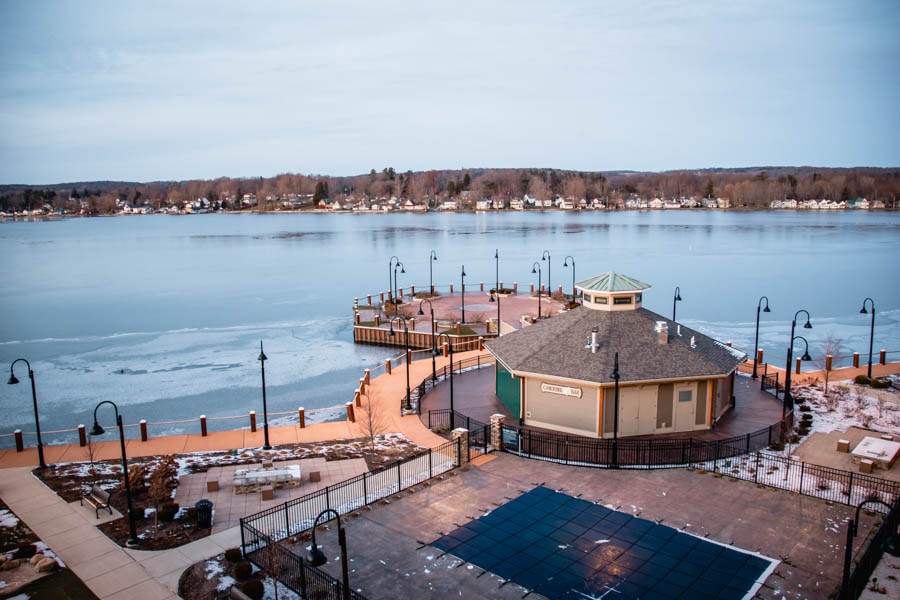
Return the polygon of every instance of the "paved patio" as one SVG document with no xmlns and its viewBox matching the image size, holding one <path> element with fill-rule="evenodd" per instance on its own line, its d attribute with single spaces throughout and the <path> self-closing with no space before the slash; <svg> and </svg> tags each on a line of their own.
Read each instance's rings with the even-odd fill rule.
<svg viewBox="0 0 900 600">
<path fill-rule="evenodd" d="M 302 486 L 275 490 L 274 499 L 263 501 L 259 492 L 242 494 L 234 494 L 233 476 L 236 469 L 247 469 L 260 468 L 262 465 L 235 465 L 211 468 L 205 473 L 199 473 L 182 476 L 179 480 L 180 484 L 176 491 L 175 501 L 183 507 L 192 507 L 199 499 L 207 499 L 213 502 L 215 511 L 212 532 L 216 533 L 237 526 L 241 517 L 264 510 L 366 472 L 368 468 L 364 459 L 352 459 L 327 461 L 323 458 L 308 459 L 276 462 L 274 466 L 278 468 L 290 465 L 300 465 L 303 479 Z M 219 484 L 219 492 L 207 492 L 207 484 L 208 480 L 217 480 Z M 317 470 L 321 476 L 321 482 L 310 482 L 309 474 Z"/>
<path fill-rule="evenodd" d="M 836 450 L 838 440 L 844 439 L 849 441 L 851 452 L 863 438 L 869 436 L 879 438 L 883 433 L 863 429 L 856 427 L 850 427 L 845 432 L 833 431 L 828 433 L 816 432 L 812 434 L 794 450 L 794 455 L 806 462 L 852 472 L 859 472 L 859 464 L 853 461 L 851 453 L 845 452 L 840 452 Z M 895 481 L 900 481 L 900 460 L 896 460 L 890 470 L 875 468 L 869 475 Z"/>
<path fill-rule="evenodd" d="M 501 454 L 479 467 L 427 486 L 419 486 L 414 494 L 402 493 L 401 498 L 345 521 L 349 553 L 351 586 L 371 598 L 521 598 L 527 591 L 492 574 L 437 550 L 429 544 L 447 533 L 540 485 L 713 540 L 776 558 L 781 561 L 759 591 L 757 597 L 779 599 L 826 597 L 840 581 L 847 520 L 853 509 L 794 494 L 681 470 L 617 471 L 563 466 Z M 317 537 L 330 559 L 324 569 L 340 578 L 335 528 Z M 865 516 L 856 542 L 861 545 L 874 520 Z"/>
</svg>

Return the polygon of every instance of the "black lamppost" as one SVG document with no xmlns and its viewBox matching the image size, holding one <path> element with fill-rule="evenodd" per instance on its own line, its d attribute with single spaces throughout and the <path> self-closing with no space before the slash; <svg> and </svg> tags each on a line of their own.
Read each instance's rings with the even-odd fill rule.
<svg viewBox="0 0 900 600">
<path fill-rule="evenodd" d="M 17 362 L 21 361 L 25 363 L 28 369 L 28 374 L 31 381 L 31 387 L 35 419 L 38 452 L 40 469 L 47 468 L 44 455 L 39 420 L 34 378 L 34 374 L 27 359 L 23 358 L 18 358 L 11 363 L 10 368 L 10 377 L 8 381 L 9 385 L 18 384 L 19 380 L 14 376 L 14 366 Z"/>
<path fill-rule="evenodd" d="M 752 379 L 757 379 L 757 358 L 759 354 L 758 337 L 760 317 L 760 311 L 768 313 L 770 312 L 768 297 L 762 296 L 758 303 L 756 319 L 756 328 L 754 348 L 753 369 Z M 765 307 L 761 309 L 762 301 L 765 300 Z"/>
<path fill-rule="evenodd" d="M 129 538 L 126 543 L 129 546 L 136 546 L 139 542 L 136 531 L 135 520 L 130 489 L 128 467 L 125 446 L 125 440 L 123 422 L 122 418 L 115 403 L 106 399 L 97 404 L 94 410 L 94 423 L 89 435 L 95 436 L 102 435 L 105 431 L 99 424 L 97 417 L 97 410 L 104 404 L 108 404 L 112 405 L 115 411 L 117 425 L 119 430 L 123 472 L 124 484 L 126 495 L 129 525 Z"/>
<path fill-rule="evenodd" d="M 429 264 L 429 284 L 430 282 L 429 294 L 432 294 L 434 286 L 433 285 L 433 262 L 437 260 L 436 252 L 432 249 L 430 253 Z"/>
<path fill-rule="evenodd" d="M 545 250 L 542 254 L 542 261 L 547 261 L 548 267 L 548 278 L 547 282 L 548 290 L 548 297 L 552 296 L 551 295 L 551 273 L 550 254 L 549 250 Z"/>
<path fill-rule="evenodd" d="M 849 521 L 848 528 L 847 539 L 845 547 L 845 555 L 840 598 L 842 600 L 849 600 L 856 597 L 849 588 L 849 580 L 852 557 L 852 553 L 853 539 L 858 533 L 859 514 L 862 507 L 867 504 L 876 503 L 883 505 L 891 512 L 894 508 L 889 504 L 879 499 L 868 499 L 860 503 L 856 508 L 855 519 Z M 884 549 L 896 557 L 898 554 L 896 527 L 894 530 L 889 532 L 883 543 Z"/>
<path fill-rule="evenodd" d="M 321 518 L 327 514 L 333 514 L 338 524 L 338 538 L 341 551 L 342 575 L 342 596 L 343 600 L 350 600 L 350 594 L 347 549 L 345 532 L 342 526 L 339 513 L 332 509 L 326 509 L 317 516 L 312 527 L 312 538 L 310 548 L 305 558 L 306 563 L 314 567 L 319 567 L 327 563 L 327 558 L 318 547 L 316 541 L 316 528 Z"/>
<path fill-rule="evenodd" d="M 453 387 L 453 354 L 454 350 L 453 345 L 453 341 L 447 333 L 443 333 L 438 336 L 438 340 L 442 337 L 446 337 L 449 350 L 449 356 L 450 360 L 449 365 L 450 393 L 450 422 L 451 430 L 455 428 L 454 392 Z M 435 350 L 433 351 L 435 354 L 439 351 Z"/>
<path fill-rule="evenodd" d="M 397 271 L 399 267 L 401 274 L 405 274 L 405 269 L 402 263 L 398 261 L 394 268 L 394 288 L 393 292 L 392 292 L 397 304 L 402 304 L 402 298 L 398 298 L 399 290 L 397 283 Z"/>
<path fill-rule="evenodd" d="M 394 291 L 392 275 L 393 264 L 395 259 L 399 263 L 400 261 L 398 257 L 395 255 L 390 258 L 389 263 L 389 290 L 390 290 L 389 294 L 392 300 Z"/>
<path fill-rule="evenodd" d="M 563 267 L 569 267 L 569 261 L 571 258 L 572 276 L 572 303 L 576 302 L 575 276 L 575 259 L 570 255 L 565 258 Z"/>
<path fill-rule="evenodd" d="M 540 292 L 541 278 L 541 268 L 539 263 L 536 260 L 533 264 L 533 268 L 532 273 L 533 274 L 537 273 L 539 275 L 538 288 L 538 319 L 542 318 L 541 317 L 541 296 Z"/>
<path fill-rule="evenodd" d="M 804 329 L 812 329 L 812 325 L 809 321 L 809 313 L 802 309 L 794 313 L 794 317 L 791 323 L 791 342 L 788 346 L 788 355 L 784 378 L 784 401 L 781 406 L 781 417 L 783 420 L 787 409 L 794 407 L 794 401 L 791 397 L 791 362 L 794 356 L 794 340 L 798 339 L 803 340 L 806 344 L 806 350 L 800 360 L 808 361 L 812 360 L 809 355 L 809 343 L 804 336 L 794 335 L 794 330 L 797 326 L 797 316 L 801 313 L 806 313 L 806 325 L 803 326 Z"/>
<path fill-rule="evenodd" d="M 263 351 L 263 343 L 261 340 L 260 345 L 260 352 L 258 359 L 261 365 L 262 392 L 264 413 L 264 443 L 263 450 L 270 450 L 271 446 L 269 440 L 269 436 L 267 416 L 266 386 L 265 381 L 265 370 L 264 365 L 267 358 Z"/>
<path fill-rule="evenodd" d="M 405 357 L 406 367 L 406 408 L 410 408 L 410 400 L 411 396 L 410 389 L 410 361 L 409 334 L 407 319 L 401 315 L 397 315 L 390 320 L 390 325 L 389 336 L 393 337 L 395 334 L 393 327 L 394 320 L 399 320 L 404 326 L 405 333 L 404 337 L 406 353 Z"/>
<path fill-rule="evenodd" d="M 497 314 L 497 336 L 499 337 L 501 332 L 500 329 L 500 303 L 499 280 L 499 250 L 495 249 L 495 285 L 494 292 L 496 291 Z M 492 293 L 489 302 L 495 302 L 494 293 Z"/>
<path fill-rule="evenodd" d="M 432 356 L 433 377 L 432 378 L 433 383 L 436 382 L 436 373 L 435 356 L 436 352 L 435 337 L 435 325 L 433 305 L 430 299 L 423 299 L 420 303 L 418 315 L 424 315 L 422 308 L 423 303 L 427 302 L 430 308 L 431 326 Z"/>
<path fill-rule="evenodd" d="M 864 301 L 860 313 L 863 314 L 867 314 L 866 302 L 871 302 L 871 312 L 870 341 L 868 365 L 868 377 L 872 378 L 872 362 L 873 344 L 874 334 L 875 308 L 874 301 L 870 298 L 867 297 Z"/>
<path fill-rule="evenodd" d="M 613 453 L 612 462 L 614 468 L 618 468 L 617 437 L 618 433 L 619 405 L 619 382 L 620 378 L 618 357 L 618 353 L 616 350 L 614 358 L 614 369 L 610 376 L 614 379 L 615 383 L 614 404 L 614 424 Z"/>
<path fill-rule="evenodd" d="M 462 322 L 464 325 L 466 321 L 465 318 L 465 288 L 464 279 L 466 275 L 465 270 L 463 264 L 461 272 L 461 295 L 462 303 L 461 314 Z"/>
<path fill-rule="evenodd" d="M 682 301 L 680 294 L 680 287 L 676 285 L 673 301 L 673 314 L 672 321 L 676 323 L 676 305 L 677 301 Z"/>
</svg>

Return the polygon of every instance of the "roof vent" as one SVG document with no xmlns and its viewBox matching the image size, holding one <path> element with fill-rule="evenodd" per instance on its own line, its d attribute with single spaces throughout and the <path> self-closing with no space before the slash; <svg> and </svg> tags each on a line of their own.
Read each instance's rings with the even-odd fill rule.
<svg viewBox="0 0 900 600">
<path fill-rule="evenodd" d="M 660 345 L 664 345 L 668 343 L 668 325 L 666 321 L 657 321 L 655 325 L 655 330 L 657 334 L 658 338 L 658 342 Z"/>
<path fill-rule="evenodd" d="M 599 347 L 599 326 L 593 326 L 591 331 L 591 335 L 590 342 L 585 348 L 590 348 L 592 353 L 596 353 Z"/>
<path fill-rule="evenodd" d="M 680 324 L 678 324 L 677 327 L 677 334 L 679 337 L 683 334 L 681 334 Z"/>
<path fill-rule="evenodd" d="M 696 348 L 696 343 L 695 336 L 691 336 L 690 345 L 691 348 Z"/>
</svg>

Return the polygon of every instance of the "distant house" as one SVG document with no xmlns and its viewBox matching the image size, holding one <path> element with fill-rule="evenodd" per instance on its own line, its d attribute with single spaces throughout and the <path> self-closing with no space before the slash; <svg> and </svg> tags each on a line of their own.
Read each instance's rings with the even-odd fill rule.
<svg viewBox="0 0 900 600">
<path fill-rule="evenodd" d="M 490 210 L 492 207 L 492 201 L 485 199 L 481 199 L 476 202 L 476 210 L 483 211 Z"/>
<path fill-rule="evenodd" d="M 494 198 L 492 201 L 493 209 L 497 210 L 501 210 L 505 208 L 506 204 L 505 200 L 501 198 Z"/>
<path fill-rule="evenodd" d="M 510 208 L 514 210 L 523 210 L 525 205 L 525 200 L 518 198 L 516 198 L 510 201 Z"/>
<path fill-rule="evenodd" d="M 443 201 L 440 207 L 441 210 L 457 210 L 457 202 L 452 199 L 448 199 Z"/>
<path fill-rule="evenodd" d="M 541 203 L 543 208 L 552 208 L 553 206 L 553 200 L 549 199 L 546 199 Z"/>
</svg>

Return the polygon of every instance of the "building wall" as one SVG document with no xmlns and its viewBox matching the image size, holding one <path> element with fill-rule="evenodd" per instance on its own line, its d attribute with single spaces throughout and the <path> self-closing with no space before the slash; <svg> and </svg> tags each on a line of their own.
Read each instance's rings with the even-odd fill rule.
<svg viewBox="0 0 900 600">
<path fill-rule="evenodd" d="M 690 381 L 640 386 L 620 386 L 619 409 L 619 435 L 623 436 L 678 432 L 688 432 L 707 428 L 710 386 L 708 381 Z M 602 435 L 609 438 L 613 435 L 615 412 L 614 387 L 605 387 L 603 391 L 603 414 Z M 679 404 L 680 393 L 690 394 L 690 405 Z"/>
<path fill-rule="evenodd" d="M 495 392 L 498 397 L 517 419 L 521 417 L 520 393 L 521 381 L 519 378 L 512 375 L 497 361 L 495 364 Z"/>
<path fill-rule="evenodd" d="M 567 383 L 549 379 L 528 377 L 524 379 L 524 424 L 562 431 L 575 434 L 596 437 L 599 406 L 597 388 Z M 546 383 L 580 389 L 582 394 L 581 398 L 542 391 L 541 383 Z"/>
</svg>

